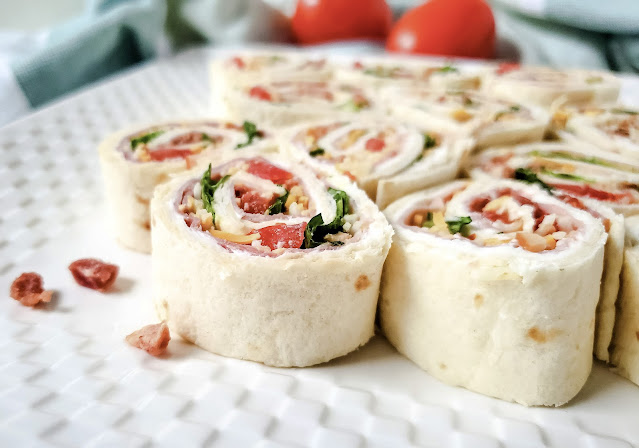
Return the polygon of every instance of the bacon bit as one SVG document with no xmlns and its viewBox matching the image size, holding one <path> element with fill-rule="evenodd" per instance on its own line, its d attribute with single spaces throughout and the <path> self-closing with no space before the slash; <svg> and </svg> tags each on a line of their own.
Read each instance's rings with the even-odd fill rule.
<svg viewBox="0 0 639 448">
<path fill-rule="evenodd" d="M 254 241 L 260 238 L 260 235 L 256 233 L 253 233 L 245 235 L 240 235 L 218 230 L 211 228 L 209 231 L 211 235 L 217 238 L 223 239 L 230 242 L 241 244 L 250 244 Z"/>
<path fill-rule="evenodd" d="M 544 237 L 546 241 L 546 245 L 545 249 L 547 250 L 551 250 L 555 249 L 557 241 L 551 236 L 553 235 L 547 235 Z"/>
<path fill-rule="evenodd" d="M 18 301 L 23 305 L 33 307 L 42 302 L 50 302 L 53 294 L 53 290 L 44 290 L 42 277 L 38 274 L 34 272 L 28 272 L 22 274 L 17 278 L 13 282 L 10 289 L 10 296 L 14 299 Z"/>
<path fill-rule="evenodd" d="M 249 92 L 249 96 L 253 97 L 260 100 L 266 101 L 270 101 L 272 100 L 272 96 L 271 95 L 267 90 L 262 87 L 258 86 L 255 86 L 251 88 Z"/>
<path fill-rule="evenodd" d="M 240 69 L 244 69 L 246 65 L 243 60 L 239 57 L 233 57 L 231 60 L 231 61 L 236 67 Z"/>
<path fill-rule="evenodd" d="M 261 237 L 262 245 L 267 246 L 272 250 L 280 248 L 300 248 L 304 240 L 304 233 L 307 224 L 305 222 L 293 225 L 279 224 L 258 229 L 259 234 L 252 234 L 257 237 Z"/>
<path fill-rule="evenodd" d="M 472 235 L 471 233 L 468 237 L 468 239 L 473 240 L 475 240 L 477 235 L 474 232 Z"/>
<path fill-rule="evenodd" d="M 368 139 L 365 145 L 365 149 L 372 152 L 378 152 L 383 150 L 385 146 L 385 142 L 383 139 L 377 138 L 370 138 L 372 139 Z"/>
<path fill-rule="evenodd" d="M 515 63 L 506 62 L 499 64 L 495 74 L 502 75 L 512 71 L 517 70 L 520 68 L 520 63 Z"/>
<path fill-rule="evenodd" d="M 126 336 L 125 341 L 133 346 L 144 350 L 153 356 L 160 356 L 165 352 L 171 338 L 169 328 L 165 322 L 157 324 L 148 325 Z"/>
<path fill-rule="evenodd" d="M 547 242 L 545 238 L 536 234 L 528 232 L 519 232 L 516 234 L 516 238 L 521 247 L 531 252 L 540 252 L 546 249 Z"/>
<path fill-rule="evenodd" d="M 100 260 L 91 258 L 81 259 L 72 262 L 68 267 L 77 283 L 81 286 L 103 292 L 108 291 L 116 280 L 119 270 L 117 265 L 105 263 Z"/>
<path fill-rule="evenodd" d="M 451 113 L 451 117 L 455 120 L 462 123 L 467 121 L 473 118 L 473 115 L 463 109 L 457 109 Z"/>
</svg>

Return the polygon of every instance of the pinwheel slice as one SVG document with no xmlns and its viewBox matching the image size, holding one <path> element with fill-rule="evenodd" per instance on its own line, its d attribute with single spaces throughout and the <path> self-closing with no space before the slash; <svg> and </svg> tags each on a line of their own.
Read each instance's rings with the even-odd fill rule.
<svg viewBox="0 0 639 448">
<path fill-rule="evenodd" d="M 573 105 L 614 103 L 618 97 L 620 89 L 620 81 L 612 73 L 604 72 L 572 69 L 560 70 L 544 67 L 530 67 L 511 65 L 506 68 L 502 65 L 496 68 L 486 83 L 486 90 L 488 94 L 513 101 L 536 104 L 547 108 L 556 102 Z"/>
<path fill-rule="evenodd" d="M 157 187 L 152 204 L 153 234 L 153 295 L 160 318 L 183 337 L 207 350 L 226 356 L 257 361 L 276 366 L 303 366 L 321 363 L 355 350 L 372 336 L 382 266 L 391 242 L 392 230 L 374 204 L 345 177 L 289 162 L 279 156 L 234 159 L 218 167 L 210 167 L 197 179 L 188 174 Z"/>
<path fill-rule="evenodd" d="M 559 406 L 574 397 L 586 381 L 591 370 L 595 312 L 606 234 L 599 220 L 550 196 L 540 188 L 507 180 L 480 182 L 459 181 L 412 194 L 393 203 L 384 211 L 396 233 L 384 270 L 380 307 L 381 326 L 388 339 L 401 353 L 440 380 L 491 396 L 528 405 Z"/>
<path fill-rule="evenodd" d="M 639 213 L 639 168 L 612 154 L 607 154 L 587 144 L 553 143 L 548 142 L 504 148 L 497 148 L 484 151 L 472 159 L 468 168 L 473 177 L 485 174 L 494 177 L 512 178 L 519 177 L 532 183 L 538 183 L 548 189 L 553 189 L 560 193 L 581 198 L 587 201 L 594 200 L 610 207 L 614 210 L 627 216 Z"/>
<path fill-rule="evenodd" d="M 302 159 L 306 163 L 317 168 L 332 166 L 356 182 L 382 208 L 399 197 L 422 188 L 453 179 L 459 170 L 462 159 L 472 149 L 474 141 L 469 138 L 421 131 L 415 127 L 387 119 L 383 120 L 322 121 L 302 124 L 287 131 L 284 147 L 293 157 Z"/>
<path fill-rule="evenodd" d="M 539 108 L 509 101 L 497 99 L 472 91 L 439 91 L 415 87 L 411 88 L 389 88 L 381 95 L 388 100 L 391 115 L 405 122 L 421 127 L 426 125 L 435 126 L 448 131 L 469 135 L 475 138 L 477 147 L 484 147 L 538 141 L 542 139 L 549 121 L 549 115 Z"/>
<path fill-rule="evenodd" d="M 597 308 L 597 315 L 595 339 L 595 356 L 602 361 L 609 361 L 609 346 L 611 342 L 616 312 L 615 307 L 619 290 L 619 277 L 622 265 L 624 241 L 624 217 L 612 211 L 635 213 L 637 206 L 615 202 L 615 198 L 627 197 L 636 198 L 637 191 L 623 182 L 638 182 L 639 169 L 612 159 L 604 159 L 600 153 L 594 150 L 587 152 L 577 151 L 574 145 L 545 143 L 512 148 L 489 150 L 475 157 L 471 163 L 470 173 L 474 178 L 501 177 L 515 178 L 527 183 L 535 183 L 550 192 L 560 200 L 585 211 L 602 221 L 608 233 L 608 237 L 605 247 L 604 263 L 605 267 L 600 289 L 600 298 Z M 633 175 L 635 180 L 623 180 L 623 176 Z M 582 145 L 576 148 L 586 151 L 587 147 Z"/>
<path fill-rule="evenodd" d="M 588 106 L 580 108 L 566 109 L 561 109 L 554 113 L 552 122 L 556 133 L 564 140 L 576 143 L 580 141 L 589 143 L 606 152 L 618 155 L 635 164 L 639 163 L 639 111 L 625 106 L 616 105 L 606 107 Z"/>
<path fill-rule="evenodd" d="M 223 100 L 227 92 L 242 84 L 253 83 L 257 80 L 261 82 L 272 80 L 287 79 L 293 81 L 328 81 L 332 76 L 332 68 L 324 58 L 315 58 L 289 52 L 264 52 L 254 51 L 234 54 L 219 58 L 213 61 L 210 66 L 210 74 L 211 88 L 214 104 Z"/>
<path fill-rule="evenodd" d="M 241 124 L 219 121 L 195 121 L 187 122 L 158 124 L 147 127 L 124 130 L 111 135 L 100 144 L 99 153 L 107 200 L 109 207 L 113 230 L 118 241 L 127 248 L 148 253 L 151 249 L 149 205 L 155 186 L 167 180 L 170 175 L 191 168 L 204 161 L 220 160 L 236 150 L 245 151 L 249 144 L 254 151 L 267 151 L 273 149 L 275 145 L 269 134 L 251 122 Z"/>
<path fill-rule="evenodd" d="M 634 216 L 626 219 L 626 236 L 627 246 L 624 251 L 624 262 L 622 274 L 617 317 L 611 349 L 611 362 L 614 367 L 612 371 L 639 385 L 639 217 Z"/>
<path fill-rule="evenodd" d="M 406 86 L 419 85 L 436 89 L 473 90 L 481 87 L 481 78 L 478 72 L 461 67 L 451 62 L 436 64 L 419 62 L 401 59 L 390 60 L 386 58 L 365 58 L 344 66 L 338 66 L 335 70 L 335 78 L 338 80 L 359 85 L 364 85 L 374 88 L 393 86 Z"/>
<path fill-rule="evenodd" d="M 354 84 L 288 80 L 284 78 L 282 80 L 244 84 L 228 93 L 226 99 L 226 109 L 229 116 L 238 118 L 247 119 L 276 127 L 291 125 L 308 120 L 330 117 L 346 117 L 375 115 L 383 112 L 370 92 Z"/>
</svg>

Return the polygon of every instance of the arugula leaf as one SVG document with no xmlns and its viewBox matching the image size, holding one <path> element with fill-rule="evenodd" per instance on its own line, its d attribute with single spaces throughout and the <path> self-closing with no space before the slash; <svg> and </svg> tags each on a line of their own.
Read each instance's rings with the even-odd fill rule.
<svg viewBox="0 0 639 448">
<path fill-rule="evenodd" d="M 616 114 L 624 114 L 631 115 L 636 116 L 634 115 L 639 115 L 639 111 L 632 110 L 626 109 L 616 108 L 614 108 L 610 110 L 611 113 Z"/>
<path fill-rule="evenodd" d="M 306 249 L 316 247 L 326 242 L 324 239 L 325 235 L 336 233 L 343 229 L 344 221 L 344 215 L 349 214 L 349 196 L 343 191 L 329 188 L 328 193 L 332 195 L 336 203 L 336 214 L 334 220 L 328 224 L 324 223 L 321 214 L 317 214 L 308 222 L 305 231 L 305 236 L 302 248 Z"/>
<path fill-rule="evenodd" d="M 209 135 L 205 134 L 207 133 L 202 133 L 202 141 L 211 142 L 212 142 L 212 140 Z"/>
<path fill-rule="evenodd" d="M 433 213 L 431 212 L 427 212 L 426 219 L 423 221 L 422 226 L 422 227 L 431 228 L 434 226 L 433 215 Z"/>
<path fill-rule="evenodd" d="M 211 164 L 209 164 L 208 168 L 203 175 L 200 182 L 201 186 L 201 196 L 203 203 L 205 209 L 212 214 L 214 221 L 215 219 L 215 212 L 213 206 L 214 199 L 214 194 L 217 189 L 225 182 L 229 179 L 229 175 L 224 176 L 220 180 L 216 182 L 211 179 Z"/>
<path fill-rule="evenodd" d="M 242 126 L 244 131 L 247 135 L 247 141 L 243 143 L 238 144 L 235 149 L 239 149 L 245 147 L 251 144 L 256 137 L 261 138 L 261 132 L 257 128 L 256 124 L 249 121 L 244 121 Z"/>
<path fill-rule="evenodd" d="M 309 152 L 309 155 L 312 157 L 316 157 L 325 154 L 325 150 L 322 148 L 317 147 L 317 148 Z"/>
<path fill-rule="evenodd" d="M 469 229 L 468 225 L 473 221 L 470 217 L 466 216 L 467 217 L 461 217 L 455 220 L 446 221 L 449 231 L 452 235 L 459 233 L 462 235 L 467 237 L 469 233 Z"/>
<path fill-rule="evenodd" d="M 446 65 L 436 70 L 439 72 L 444 73 L 459 72 L 459 70 L 455 67 L 451 65 Z"/>
<path fill-rule="evenodd" d="M 159 130 L 161 131 L 156 131 L 152 132 L 130 139 L 131 149 L 134 151 L 139 144 L 146 144 L 160 135 L 164 133 L 164 131 Z"/>
<path fill-rule="evenodd" d="M 429 149 L 436 146 L 438 144 L 437 143 L 436 139 L 426 132 L 424 135 L 424 149 Z"/>
<path fill-rule="evenodd" d="M 267 210 L 265 214 L 268 215 L 272 215 L 282 213 L 285 209 L 285 205 L 289 194 L 289 190 L 285 190 L 285 193 L 277 198 L 277 199 Z"/>
<path fill-rule="evenodd" d="M 549 170 L 543 168 L 542 173 L 556 178 L 575 181 L 580 182 L 590 183 L 594 183 L 597 181 L 593 179 L 566 173 L 562 173 Z"/>
<path fill-rule="evenodd" d="M 520 167 L 515 170 L 514 178 L 521 181 L 532 184 L 538 184 L 549 193 L 552 194 L 553 188 L 549 185 L 544 182 L 531 170 L 527 168 Z"/>
</svg>

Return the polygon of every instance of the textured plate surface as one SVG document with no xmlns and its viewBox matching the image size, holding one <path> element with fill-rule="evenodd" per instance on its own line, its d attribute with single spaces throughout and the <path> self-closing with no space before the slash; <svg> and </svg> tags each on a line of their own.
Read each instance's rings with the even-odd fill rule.
<svg viewBox="0 0 639 448">
<path fill-rule="evenodd" d="M 174 338 L 167 357 L 158 360 L 123 343 L 123 337 L 140 326 L 155 321 L 150 300 L 150 257 L 120 249 L 112 240 L 106 227 L 96 145 L 106 134 L 126 125 L 164 119 L 205 116 L 208 107 L 207 50 L 195 50 L 133 70 L 79 93 L 0 130 L 0 289 L 6 293 L 0 302 L 0 447 L 127 447 L 150 446 L 228 447 L 249 446 L 272 447 L 450 446 L 455 447 L 627 447 L 639 445 L 639 388 L 595 364 L 590 380 L 572 403 L 559 409 L 527 408 L 440 384 L 394 351 L 380 335 L 356 353 L 315 368 L 281 369 L 215 356 Z M 82 257 L 96 257 L 118 264 L 121 269 L 115 292 L 105 295 L 75 285 L 67 269 L 69 262 Z M 37 271 L 45 278 L 45 286 L 58 291 L 52 303 L 44 309 L 29 309 L 8 298 L 9 283 L 23 271 Z M 624 101 L 639 106 L 639 78 L 624 78 Z"/>
</svg>

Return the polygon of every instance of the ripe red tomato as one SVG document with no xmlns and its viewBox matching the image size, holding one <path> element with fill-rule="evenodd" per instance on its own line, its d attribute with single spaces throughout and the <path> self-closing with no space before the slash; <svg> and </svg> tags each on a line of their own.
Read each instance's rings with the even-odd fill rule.
<svg viewBox="0 0 639 448">
<path fill-rule="evenodd" d="M 417 53 L 475 58 L 493 58 L 495 54 L 495 27 L 493 14 L 488 4 L 482 0 L 430 0 L 404 14 L 392 29 L 386 44 L 386 49 L 393 52 L 408 53 Z"/>
<path fill-rule="evenodd" d="M 339 40 L 367 39 L 374 40 L 382 40 L 387 36 L 392 24 L 392 13 L 385 0 L 298 0 L 295 12 L 292 18 L 292 28 L 298 42 L 304 44 L 314 44 Z"/>
</svg>

